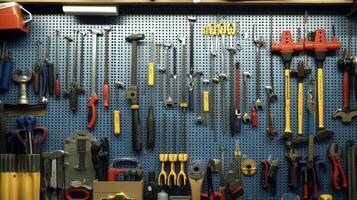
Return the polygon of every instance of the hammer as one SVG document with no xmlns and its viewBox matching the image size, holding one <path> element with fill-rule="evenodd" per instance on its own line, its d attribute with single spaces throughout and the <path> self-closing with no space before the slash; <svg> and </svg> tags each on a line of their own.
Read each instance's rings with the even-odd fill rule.
<svg viewBox="0 0 357 200">
<path fill-rule="evenodd" d="M 342 108 L 337 109 L 335 113 L 333 114 L 333 118 L 340 118 L 343 123 L 351 123 L 353 117 L 357 116 L 357 110 L 350 110 L 350 106 L 349 101 L 350 101 L 349 97 L 350 93 L 349 94 L 350 88 L 350 71 L 353 66 L 357 66 L 354 57 L 350 57 L 348 48 L 344 49 L 344 54 L 343 58 L 339 59 L 338 62 L 338 68 L 342 70 L 343 70 L 343 108 L 341 109 Z"/>
<path fill-rule="evenodd" d="M 138 42 L 139 40 L 143 40 L 145 38 L 144 34 L 133 34 L 127 37 L 126 36 L 126 41 L 130 43 L 131 43 L 131 83 L 129 88 L 126 93 L 126 97 L 129 101 L 130 99 L 132 114 L 132 119 L 133 149 L 134 151 L 139 152 L 142 150 L 141 130 L 140 126 L 139 113 L 139 106 L 137 94 L 138 89 L 137 88 L 137 50 Z"/>
<path fill-rule="evenodd" d="M 304 63 L 303 61 L 299 61 L 298 67 L 297 70 L 293 70 L 291 71 L 291 75 L 297 77 L 298 79 L 298 130 L 296 139 L 294 142 L 295 144 L 299 144 L 307 142 L 307 138 L 305 137 L 303 137 L 303 123 L 304 103 L 304 89 L 303 80 L 306 76 L 306 75 L 311 73 L 311 69 L 308 69 L 304 68 Z"/>
</svg>

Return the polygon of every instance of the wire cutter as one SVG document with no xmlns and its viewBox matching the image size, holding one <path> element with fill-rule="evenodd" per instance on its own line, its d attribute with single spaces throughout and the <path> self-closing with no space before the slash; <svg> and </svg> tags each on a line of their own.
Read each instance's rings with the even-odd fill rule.
<svg viewBox="0 0 357 200">
<path fill-rule="evenodd" d="M 340 177 L 341 183 L 343 188 L 347 188 L 348 184 L 347 183 L 347 179 L 344 171 L 342 165 L 340 158 L 341 154 L 341 147 L 337 144 L 329 144 L 328 149 L 328 156 L 332 163 L 333 167 L 333 173 L 332 184 L 334 188 L 334 189 L 339 190 L 341 189 L 341 187 L 338 180 Z"/>
</svg>

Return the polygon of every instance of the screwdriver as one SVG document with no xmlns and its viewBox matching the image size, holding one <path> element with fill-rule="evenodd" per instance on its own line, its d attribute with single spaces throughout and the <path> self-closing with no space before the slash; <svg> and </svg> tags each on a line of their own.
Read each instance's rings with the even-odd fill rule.
<svg viewBox="0 0 357 200">
<path fill-rule="evenodd" d="M 103 28 L 104 32 L 104 76 L 103 95 L 103 105 L 105 108 L 109 108 L 109 100 L 110 96 L 109 85 L 109 31 L 111 30 L 111 26 L 107 26 Z"/>
<path fill-rule="evenodd" d="M 152 32 L 151 35 L 150 57 L 150 58 L 148 66 L 148 78 L 147 82 L 148 86 L 150 89 L 150 105 L 148 113 L 147 122 L 147 148 L 151 150 L 154 146 L 154 133 L 155 129 L 154 126 L 155 122 L 154 117 L 154 93 L 153 88 L 154 90 L 155 75 L 154 56 L 155 45 L 154 36 L 154 32 Z"/>
<path fill-rule="evenodd" d="M 113 110 L 114 120 L 114 133 L 117 137 L 119 135 L 121 131 L 120 124 L 120 117 L 119 100 L 119 89 L 123 89 L 124 87 L 122 82 L 118 81 L 116 83 L 115 81 L 115 86 L 117 93 L 117 97 L 115 98 L 116 104 L 115 102 L 116 107 L 114 111 Z"/>
<path fill-rule="evenodd" d="M 57 98 L 60 97 L 61 89 L 59 75 L 59 66 L 58 57 L 59 45 L 58 47 L 59 43 L 59 32 L 60 31 L 56 30 L 56 72 L 55 77 L 56 75 L 55 88 L 55 95 Z"/>
</svg>

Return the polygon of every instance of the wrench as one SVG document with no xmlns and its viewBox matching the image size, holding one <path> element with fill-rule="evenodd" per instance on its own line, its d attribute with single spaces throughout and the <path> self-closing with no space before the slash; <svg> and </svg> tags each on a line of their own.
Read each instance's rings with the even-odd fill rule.
<svg viewBox="0 0 357 200">
<path fill-rule="evenodd" d="M 69 80 L 69 69 L 70 51 L 69 53 L 70 49 L 70 45 L 72 41 L 73 43 L 73 38 L 67 36 L 65 37 L 66 41 L 66 66 L 65 71 L 66 69 L 65 74 L 65 88 L 63 93 L 65 97 L 68 97 L 70 93 L 68 84 Z"/>
<path fill-rule="evenodd" d="M 244 123 L 250 123 L 250 115 L 248 114 L 247 101 L 247 91 L 248 93 L 247 88 L 247 81 L 248 77 L 249 79 L 251 78 L 251 74 L 248 72 L 243 72 L 243 102 L 242 106 L 243 114 L 242 119 Z"/>
<path fill-rule="evenodd" d="M 201 97 L 201 77 L 203 76 L 203 72 L 199 71 L 197 73 L 196 71 L 197 83 L 198 90 L 197 88 L 198 94 L 197 98 L 198 104 L 197 103 L 198 110 L 197 108 L 198 114 L 198 116 L 196 118 L 196 124 L 201 125 L 202 125 L 204 121 L 202 115 L 203 115 L 203 111 Z"/>
<path fill-rule="evenodd" d="M 253 41 L 256 47 L 256 85 L 256 100 L 254 104 L 255 109 L 258 110 L 262 110 L 263 108 L 263 104 L 260 99 L 261 98 L 260 83 L 260 50 L 264 45 L 264 38 L 261 36 L 258 38 L 255 37 L 255 25 L 253 25 Z"/>
<path fill-rule="evenodd" d="M 165 72 L 166 72 L 166 69 L 164 68 L 159 68 L 159 70 L 158 70 L 160 74 L 160 78 L 159 89 L 159 95 L 161 100 L 164 101 L 163 92 L 163 84 L 164 80 L 163 80 Z"/>
<path fill-rule="evenodd" d="M 169 48 L 171 47 L 171 43 L 166 43 L 166 42 L 162 45 L 164 45 L 164 62 L 165 66 L 166 82 L 166 98 L 167 98 L 164 102 L 165 107 L 168 108 L 172 107 L 174 104 L 174 102 L 171 96 L 171 86 L 170 82 L 169 65 Z"/>
</svg>

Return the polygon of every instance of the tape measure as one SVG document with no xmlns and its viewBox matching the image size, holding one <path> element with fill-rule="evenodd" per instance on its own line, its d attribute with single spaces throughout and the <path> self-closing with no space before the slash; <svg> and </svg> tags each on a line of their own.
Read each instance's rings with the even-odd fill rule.
<svg viewBox="0 0 357 200">
<path fill-rule="evenodd" d="M 244 175 L 249 176 L 253 176 L 257 171 L 257 166 L 255 161 L 251 159 L 247 159 L 243 160 L 243 161 L 241 165 L 241 170 L 243 174 Z"/>
</svg>

